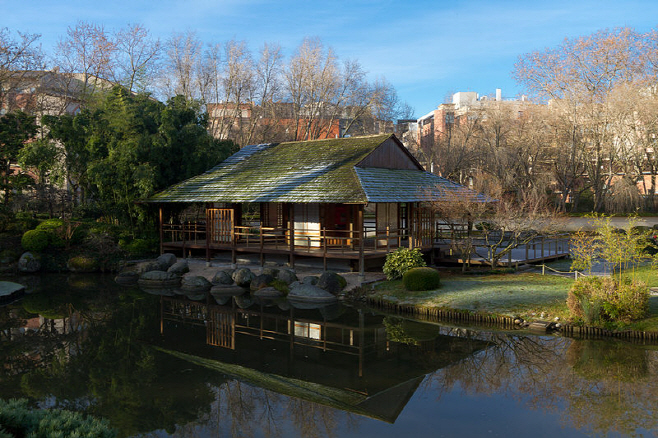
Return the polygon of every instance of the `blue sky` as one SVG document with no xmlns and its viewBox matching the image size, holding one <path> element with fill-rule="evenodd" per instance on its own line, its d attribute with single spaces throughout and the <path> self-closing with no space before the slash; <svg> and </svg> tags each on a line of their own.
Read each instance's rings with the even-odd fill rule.
<svg viewBox="0 0 658 438">
<path fill-rule="evenodd" d="M 265 42 L 279 43 L 289 54 L 307 36 L 318 37 L 342 59 L 358 59 L 371 78 L 384 77 L 396 87 L 400 98 L 415 108 L 416 117 L 425 114 L 444 101 L 446 96 L 457 91 L 475 91 L 481 94 L 493 94 L 496 88 L 502 88 L 504 97 L 513 97 L 522 92 L 511 75 L 516 59 L 524 53 L 560 44 L 564 38 L 591 34 L 599 29 L 626 26 L 645 32 L 658 25 L 658 0 L 609 1 L 605 0 L 531 0 L 525 1 L 467 0 L 355 0 L 351 1 L 291 0 L 116 0 L 99 1 L 0 0 L 0 27 L 41 34 L 43 47 L 49 52 L 68 27 L 80 20 L 102 24 L 109 30 L 120 28 L 128 23 L 143 23 L 155 36 L 165 39 L 173 32 L 195 31 L 203 42 L 216 43 L 234 39 L 247 41 L 254 52 Z"/>
</svg>

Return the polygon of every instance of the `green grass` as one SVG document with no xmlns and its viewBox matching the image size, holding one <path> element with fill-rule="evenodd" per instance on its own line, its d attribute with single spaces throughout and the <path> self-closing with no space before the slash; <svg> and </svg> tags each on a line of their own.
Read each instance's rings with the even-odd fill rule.
<svg viewBox="0 0 658 438">
<path fill-rule="evenodd" d="M 480 277 L 457 275 L 442 276 L 442 288 L 432 291 L 414 292 L 406 291 L 401 281 L 382 282 L 375 287 L 376 296 L 403 304 L 412 304 L 422 306 L 448 308 L 500 315 L 520 316 L 526 319 L 540 319 L 540 314 L 545 313 L 544 319 L 559 317 L 563 320 L 569 316 L 566 302 L 567 294 L 573 280 L 568 278 L 530 273 L 519 273 Z"/>
</svg>

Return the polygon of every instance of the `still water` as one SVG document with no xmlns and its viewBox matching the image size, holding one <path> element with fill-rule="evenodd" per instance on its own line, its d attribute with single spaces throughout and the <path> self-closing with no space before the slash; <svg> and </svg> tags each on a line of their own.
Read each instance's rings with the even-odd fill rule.
<svg viewBox="0 0 658 438">
<path fill-rule="evenodd" d="M 21 300 L 0 309 L 0 398 L 27 397 L 37 406 L 67 408 L 106 417 L 122 437 L 384 437 L 417 436 L 446 437 L 523 436 L 540 437 L 619 436 L 656 436 L 658 432 L 658 348 L 610 340 L 574 339 L 433 324 L 340 305 L 316 308 L 281 302 L 255 302 L 247 296 L 218 298 L 203 294 L 178 295 L 169 291 L 146 292 L 114 284 L 109 276 L 46 276 L 7 279 L 29 284 L 30 293 Z"/>
</svg>

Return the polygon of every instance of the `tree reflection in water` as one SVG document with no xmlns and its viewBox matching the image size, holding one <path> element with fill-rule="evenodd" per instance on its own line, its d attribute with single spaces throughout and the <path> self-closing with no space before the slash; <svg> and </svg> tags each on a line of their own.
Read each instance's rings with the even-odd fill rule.
<svg viewBox="0 0 658 438">
<path fill-rule="evenodd" d="M 655 430 L 658 426 L 658 386 L 656 382 L 658 358 L 656 351 L 616 340 L 578 340 L 557 337 L 553 338 L 528 337 L 498 334 L 478 335 L 492 342 L 493 346 L 444 369 L 431 374 L 425 382 L 426 390 L 435 392 L 438 398 L 458 387 L 470 395 L 487 395 L 503 392 L 532 409 L 558 413 L 564 426 L 582 430 L 587 433 L 604 434 L 615 432 L 625 436 L 637 436 L 642 434 L 638 430 Z"/>
<path fill-rule="evenodd" d="M 402 412 L 405 403 L 434 403 L 437 409 L 460 393 L 471 397 L 495 395 L 506 397 L 543 415 L 549 412 L 560 416 L 563 426 L 598 435 L 616 433 L 630 437 L 658 429 L 658 353 L 654 348 L 610 340 L 575 340 L 557 337 L 520 336 L 516 334 L 443 327 L 365 312 L 363 321 L 347 313 L 339 315 L 341 324 L 354 327 L 353 341 L 372 339 L 378 353 L 365 363 L 363 377 L 359 377 L 353 362 L 337 362 L 335 383 L 322 373 L 333 370 L 326 364 L 327 352 L 309 353 L 301 346 L 302 355 L 295 358 L 285 347 L 281 359 L 256 350 L 248 355 L 254 361 L 265 360 L 259 372 L 275 380 L 291 369 L 319 379 L 315 384 L 325 388 L 333 385 L 341 391 L 350 387 L 357 401 L 351 412 L 338 409 L 340 403 L 327 399 L 329 393 L 319 392 L 313 402 L 291 393 L 279 393 L 266 383 L 262 385 L 160 352 L 145 341 L 160 337 L 160 297 L 80 277 L 69 279 L 54 277 L 51 290 L 44 288 L 25 300 L 0 309 L 0 390 L 3 397 L 28 397 L 39 405 L 70 408 L 106 417 L 125 436 L 329 437 L 362 434 L 380 421 L 363 416 L 409 419 L 411 406 L 401 413 L 372 410 L 372 406 L 358 401 L 362 394 L 384 394 L 374 405 L 396 399 Z M 385 395 L 398 387 L 372 377 L 386 374 L 383 365 L 396 367 L 399 380 L 407 383 L 404 392 Z M 428 418 L 413 431 L 397 431 L 399 435 L 410 433 L 427 434 L 436 429 L 438 419 Z M 237 351 L 204 345 L 217 361 L 223 353 L 239 356 Z M 192 333 L 179 326 L 175 329 L 186 343 Z M 293 380 L 284 381 L 288 388 L 304 384 Z M 413 384 L 416 373 L 423 378 L 421 385 Z M 319 362 L 304 362 L 305 353 Z M 365 335 L 359 338 L 358 327 L 364 327 Z M 250 345 L 266 345 L 256 338 Z M 318 388 L 309 386 L 300 389 L 313 392 Z M 326 314 L 316 324 L 327 324 Z M 205 345 L 205 327 L 199 325 Z M 460 339 L 476 343 L 451 342 Z"/>
</svg>

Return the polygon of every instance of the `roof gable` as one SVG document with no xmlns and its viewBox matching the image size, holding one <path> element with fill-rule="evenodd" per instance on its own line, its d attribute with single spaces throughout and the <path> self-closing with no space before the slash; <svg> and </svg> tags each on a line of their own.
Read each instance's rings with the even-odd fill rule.
<svg viewBox="0 0 658 438">
<path fill-rule="evenodd" d="M 401 142 L 394 136 L 390 136 L 355 166 L 359 167 L 370 168 L 404 169 L 409 170 L 424 170 L 422 166 Z"/>
</svg>

